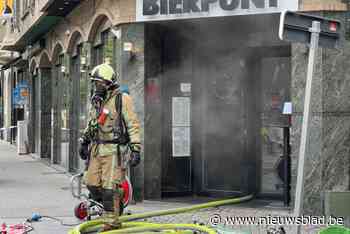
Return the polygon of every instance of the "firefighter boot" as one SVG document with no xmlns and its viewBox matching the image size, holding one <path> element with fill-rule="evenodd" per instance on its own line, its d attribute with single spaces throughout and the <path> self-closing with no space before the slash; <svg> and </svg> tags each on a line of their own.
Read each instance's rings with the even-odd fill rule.
<svg viewBox="0 0 350 234">
<path fill-rule="evenodd" d="M 118 219 L 120 210 L 119 208 L 120 206 L 120 201 L 118 193 L 111 189 L 103 189 L 103 203 L 105 212 L 104 213 L 105 225 L 104 223 L 103 231 L 107 231 L 120 228 L 121 224 L 120 224 Z"/>
<path fill-rule="evenodd" d="M 102 203 L 102 191 L 100 187 L 93 186 L 89 186 L 89 184 L 87 187 L 89 191 L 89 198 L 90 198 L 95 201 L 99 203 Z"/>
</svg>

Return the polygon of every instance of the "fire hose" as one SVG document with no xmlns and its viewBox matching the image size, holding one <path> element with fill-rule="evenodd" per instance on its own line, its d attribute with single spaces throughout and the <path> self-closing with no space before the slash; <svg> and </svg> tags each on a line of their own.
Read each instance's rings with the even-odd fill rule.
<svg viewBox="0 0 350 234">
<path fill-rule="evenodd" d="M 120 216 L 118 219 L 119 223 L 121 223 L 121 228 L 105 232 L 101 232 L 101 234 L 133 233 L 152 233 L 158 231 L 165 231 L 162 233 L 179 233 L 184 234 L 198 232 L 210 234 L 218 233 L 213 229 L 202 225 L 194 224 L 160 224 L 144 222 L 134 222 L 137 220 L 141 220 L 154 217 L 161 216 L 178 214 L 182 213 L 191 212 L 197 210 L 221 206 L 228 205 L 236 204 L 251 200 L 253 197 L 253 195 L 249 195 L 247 196 L 223 200 L 210 202 L 192 206 L 165 210 L 155 211 L 137 214 Z M 93 231 L 98 231 L 104 224 L 108 223 L 105 218 L 100 218 L 94 220 L 85 222 L 77 226 L 68 233 L 71 234 L 81 234 Z"/>
</svg>

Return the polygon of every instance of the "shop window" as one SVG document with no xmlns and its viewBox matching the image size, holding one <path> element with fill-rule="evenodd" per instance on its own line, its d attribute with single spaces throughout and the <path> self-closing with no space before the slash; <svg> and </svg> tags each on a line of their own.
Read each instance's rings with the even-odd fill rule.
<svg viewBox="0 0 350 234">
<path fill-rule="evenodd" d="M 106 63 L 110 64 L 113 68 L 116 68 L 117 64 L 116 63 L 116 52 L 115 54 L 116 48 L 116 37 L 112 35 L 112 33 L 108 30 L 102 32 L 97 35 L 95 40 L 93 52 L 93 65 L 97 65 L 102 63 Z"/>
<path fill-rule="evenodd" d="M 103 45 L 101 44 L 102 45 L 94 46 L 93 53 L 93 65 L 95 66 L 101 64 L 103 61 Z"/>
<path fill-rule="evenodd" d="M 104 62 L 109 64 L 112 65 L 113 57 L 114 45 L 113 41 L 113 37 L 112 37 L 110 32 L 108 31 L 107 31 L 102 34 L 102 35 L 104 46 L 103 56 Z"/>
</svg>

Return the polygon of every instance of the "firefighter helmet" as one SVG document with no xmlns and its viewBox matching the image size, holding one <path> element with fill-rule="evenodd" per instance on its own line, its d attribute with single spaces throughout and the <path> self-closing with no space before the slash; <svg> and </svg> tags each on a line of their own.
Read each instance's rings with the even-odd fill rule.
<svg viewBox="0 0 350 234">
<path fill-rule="evenodd" d="M 107 84 L 108 86 L 113 85 L 119 85 L 119 78 L 118 74 L 115 73 L 113 68 L 108 64 L 106 63 L 104 63 L 99 65 L 94 68 L 93 69 L 90 74 L 91 80 L 96 81 L 101 81 Z"/>
</svg>

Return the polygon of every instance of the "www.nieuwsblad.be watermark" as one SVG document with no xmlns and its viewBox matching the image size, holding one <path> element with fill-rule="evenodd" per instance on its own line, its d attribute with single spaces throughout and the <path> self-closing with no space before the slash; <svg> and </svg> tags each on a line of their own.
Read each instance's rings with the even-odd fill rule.
<svg viewBox="0 0 350 234">
<path fill-rule="evenodd" d="M 245 216 L 247 217 L 239 216 L 223 216 L 219 214 L 213 214 L 209 219 L 209 223 L 214 226 L 221 225 L 299 225 L 306 226 L 313 225 L 311 226 L 336 225 L 344 225 L 344 217 L 340 217 L 310 216 L 302 216 L 298 217 L 288 216 L 269 216 L 259 217 Z"/>
</svg>

